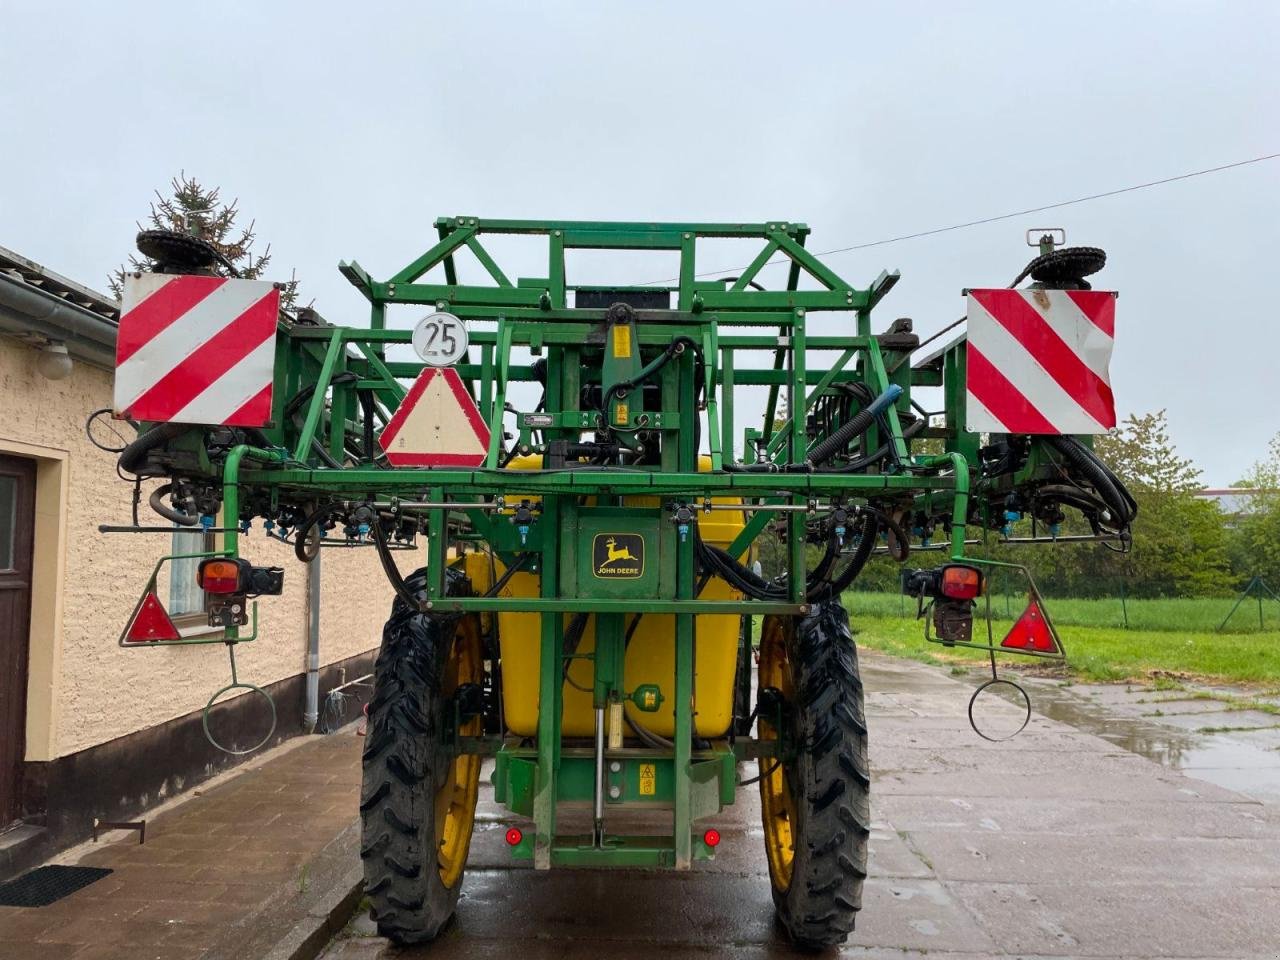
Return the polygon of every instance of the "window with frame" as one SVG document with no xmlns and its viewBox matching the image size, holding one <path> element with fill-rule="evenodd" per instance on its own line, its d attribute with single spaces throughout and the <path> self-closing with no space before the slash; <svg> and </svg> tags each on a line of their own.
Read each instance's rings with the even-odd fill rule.
<svg viewBox="0 0 1280 960">
<path fill-rule="evenodd" d="M 169 565 L 169 599 L 167 609 L 176 626 L 183 628 L 207 626 L 206 595 L 196 582 L 196 572 L 201 558 L 191 557 L 171 561 Z M 216 549 L 215 536 L 201 530 L 175 526 L 171 539 L 171 554 L 176 556 L 208 552 Z"/>
</svg>

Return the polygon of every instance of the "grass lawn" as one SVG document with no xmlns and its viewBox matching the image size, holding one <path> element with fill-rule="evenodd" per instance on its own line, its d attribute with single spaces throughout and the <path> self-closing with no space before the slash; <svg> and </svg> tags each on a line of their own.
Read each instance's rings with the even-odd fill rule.
<svg viewBox="0 0 1280 960">
<path fill-rule="evenodd" d="M 1219 680 L 1280 689 L 1280 629 L 1249 633 L 1213 633 L 1225 613 L 1209 607 L 1223 601 L 1130 600 L 1130 622 L 1136 626 L 1136 610 L 1141 610 L 1146 623 L 1154 622 L 1159 612 L 1167 614 L 1158 629 L 1126 629 L 1105 623 L 1105 601 L 1051 600 L 1045 602 L 1067 652 L 1067 667 L 1073 676 L 1088 681 L 1166 680 L 1170 674 L 1189 679 Z M 924 641 L 924 623 L 915 619 L 914 601 L 908 600 L 905 617 L 900 614 L 896 595 L 849 592 L 844 597 L 858 644 L 897 655 L 937 663 L 985 659 L 985 652 L 944 647 Z M 1001 596 L 993 604 L 996 644 L 1002 637 L 1008 616 Z M 997 659 L 1003 664 L 1025 663 L 1033 668 L 1044 668 L 1045 661 L 1005 654 Z M 981 639 L 984 631 L 982 623 L 975 619 L 975 639 Z M 1211 621 L 1214 612 L 1218 620 L 1201 629 L 1207 613 Z M 1015 601 L 1011 608 L 1013 618 L 1021 612 Z M 1256 629 L 1256 604 L 1252 612 Z"/>
<path fill-rule="evenodd" d="M 1127 611 L 1127 628 L 1136 631 L 1160 631 L 1212 633 L 1231 615 L 1222 633 L 1248 634 L 1259 633 L 1259 612 L 1257 599 L 1251 595 L 1231 614 L 1237 598 L 1153 599 L 1128 599 L 1124 602 L 1118 597 L 1091 599 L 1051 599 L 1046 602 L 1056 626 L 1072 626 L 1125 628 Z M 846 592 L 844 598 L 847 608 L 867 614 L 890 617 L 914 615 L 915 601 L 896 593 L 859 591 Z M 1024 597 L 996 594 L 990 599 L 993 618 L 997 620 L 1013 620 L 1020 614 L 1025 603 Z M 1280 632 L 1280 602 L 1267 598 L 1262 605 L 1263 623 L 1267 631 Z"/>
</svg>

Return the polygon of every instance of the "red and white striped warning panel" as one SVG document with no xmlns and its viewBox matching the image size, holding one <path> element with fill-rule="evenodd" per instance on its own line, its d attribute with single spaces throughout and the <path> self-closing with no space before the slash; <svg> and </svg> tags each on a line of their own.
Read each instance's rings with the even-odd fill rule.
<svg viewBox="0 0 1280 960">
<path fill-rule="evenodd" d="M 1054 291 L 1019 289 L 977 289 L 969 291 L 967 319 L 967 430 L 974 432 L 997 432 L 1027 434 L 1101 434 L 1115 426 L 1116 418 L 1108 368 L 1114 340 L 1115 293 L 1100 291 Z"/>
<path fill-rule="evenodd" d="M 117 343 L 114 404 L 116 412 L 138 420 L 240 426 L 263 426 L 270 420 L 279 292 L 271 282 L 202 276 L 142 273 L 126 276 Z"/>
<path fill-rule="evenodd" d="M 393 466 L 444 466 L 475 467 L 483 463 L 488 451 L 491 434 L 475 402 L 467 391 L 455 369 L 428 367 L 422 370 L 379 437 L 379 441 Z"/>
</svg>

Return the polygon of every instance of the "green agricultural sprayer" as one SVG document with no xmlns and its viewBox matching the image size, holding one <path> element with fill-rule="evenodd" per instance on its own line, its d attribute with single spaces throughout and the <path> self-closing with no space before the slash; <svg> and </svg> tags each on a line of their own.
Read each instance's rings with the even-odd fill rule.
<svg viewBox="0 0 1280 960">
<path fill-rule="evenodd" d="M 331 325 L 310 311 L 280 313 L 273 285 L 227 277 L 216 250 L 195 236 L 150 230 L 138 242 L 158 268 L 129 278 L 121 324 L 116 411 L 139 426 L 119 465 L 131 478 L 162 478 L 150 502 L 169 521 L 219 538 L 198 564 L 210 619 L 231 648 L 256 634 L 255 597 L 281 592 L 281 570 L 253 565 L 251 532 L 290 543 L 304 562 L 328 546 L 368 546 L 395 590 L 370 701 L 361 806 L 366 889 L 379 930 L 398 943 L 431 940 L 453 915 L 466 863 L 483 761 L 490 759 L 495 800 L 512 812 L 511 855 L 540 868 L 690 869 L 716 852 L 716 816 L 750 783 L 761 795 L 765 847 L 778 915 L 795 942 L 814 947 L 844 941 L 860 908 L 870 820 L 867 736 L 856 652 L 841 597 L 873 555 L 941 557 L 903 575 L 904 591 L 920 599 L 931 640 L 1054 657 L 1062 652 L 1028 579 L 1031 603 L 1016 636 L 973 640 L 973 616 L 993 562 L 968 556 L 978 541 L 1105 540 L 1123 550 L 1135 505 L 1083 438 L 1114 425 L 1107 370 L 1115 300 L 1083 279 L 1103 266 L 1101 250 L 1056 247 L 1050 235 L 1013 287 L 969 290 L 969 335 L 923 345 L 905 320 L 876 333 L 871 313 L 898 281 L 896 272 L 857 287 L 807 251 L 803 223 L 689 224 L 511 221 L 454 217 L 437 220 L 438 243 L 385 281 L 349 262 L 339 268 L 371 306 L 366 325 Z M 566 277 L 566 253 L 589 249 L 679 259 L 676 282 L 592 287 Z M 153 581 L 121 643 L 135 648 L 184 642 L 156 601 Z M 732 278 L 705 278 L 704 243 L 754 240 L 755 259 Z M 511 277 L 493 254 L 506 234 L 537 239 L 544 253 L 533 277 Z M 786 288 L 766 290 L 757 280 L 767 263 L 787 263 Z M 425 544 L 425 566 L 402 573 L 399 560 Z"/>
</svg>

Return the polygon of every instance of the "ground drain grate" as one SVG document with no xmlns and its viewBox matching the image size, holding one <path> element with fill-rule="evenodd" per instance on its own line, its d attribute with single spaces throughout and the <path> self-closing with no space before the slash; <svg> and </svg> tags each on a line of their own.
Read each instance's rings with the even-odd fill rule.
<svg viewBox="0 0 1280 960">
<path fill-rule="evenodd" d="M 112 872 L 108 868 L 50 865 L 37 868 L 13 880 L 0 885 L 0 906 L 19 907 L 39 907 L 49 905 L 93 883 Z"/>
</svg>

